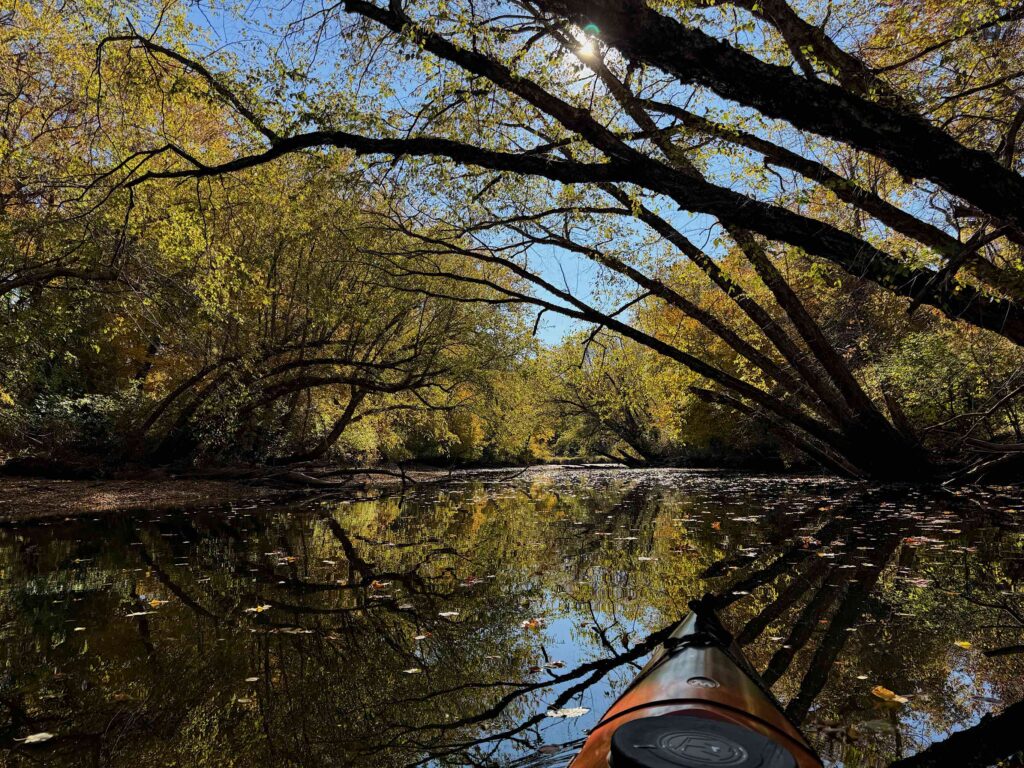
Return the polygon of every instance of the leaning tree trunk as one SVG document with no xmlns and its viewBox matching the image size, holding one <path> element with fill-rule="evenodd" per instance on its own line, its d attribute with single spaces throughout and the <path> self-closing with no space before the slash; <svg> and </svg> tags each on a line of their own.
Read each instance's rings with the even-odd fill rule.
<svg viewBox="0 0 1024 768">
<path fill-rule="evenodd" d="M 358 407 L 366 397 L 367 391 L 353 387 L 347 405 L 330 430 L 309 450 L 274 460 L 273 464 L 286 464 L 307 461 L 315 461 L 322 458 L 333 447 L 352 421 Z"/>
</svg>

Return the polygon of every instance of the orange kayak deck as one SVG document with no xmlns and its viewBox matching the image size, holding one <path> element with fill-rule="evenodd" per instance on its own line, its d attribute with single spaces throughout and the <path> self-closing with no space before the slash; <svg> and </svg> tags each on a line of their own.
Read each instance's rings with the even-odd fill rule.
<svg viewBox="0 0 1024 768">
<path fill-rule="evenodd" d="M 638 675 L 636 679 L 600 720 L 569 768 L 630 768 L 634 766 L 701 766 L 821 768 L 821 761 L 796 727 L 788 719 L 770 694 L 752 677 L 754 673 L 734 643 L 727 650 L 716 642 L 708 642 L 707 624 L 691 612 Z M 628 724 L 617 739 L 612 738 Z"/>
</svg>

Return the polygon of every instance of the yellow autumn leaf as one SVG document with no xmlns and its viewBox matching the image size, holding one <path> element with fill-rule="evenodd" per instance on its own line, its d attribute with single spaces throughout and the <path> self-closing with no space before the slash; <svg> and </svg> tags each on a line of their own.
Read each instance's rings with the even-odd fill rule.
<svg viewBox="0 0 1024 768">
<path fill-rule="evenodd" d="M 964 649 L 968 649 L 972 648 L 972 643 L 968 641 L 954 641 L 954 645 Z"/>
<path fill-rule="evenodd" d="M 871 693 L 875 696 L 883 700 L 891 702 L 903 704 L 910 700 L 905 697 L 897 694 L 891 690 L 879 685 L 872 688 Z"/>
</svg>

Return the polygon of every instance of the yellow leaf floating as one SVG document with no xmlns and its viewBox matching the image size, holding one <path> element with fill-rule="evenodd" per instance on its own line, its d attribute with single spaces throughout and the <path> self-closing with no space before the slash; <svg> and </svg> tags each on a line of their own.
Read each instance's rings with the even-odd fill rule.
<svg viewBox="0 0 1024 768">
<path fill-rule="evenodd" d="M 878 685 L 872 688 L 871 693 L 875 696 L 883 700 L 891 702 L 903 704 L 908 703 L 909 699 L 903 696 L 898 695 L 894 692 L 880 685 Z"/>
<path fill-rule="evenodd" d="M 167 600 L 153 599 L 149 601 L 149 605 L 155 608 L 167 603 Z"/>
<path fill-rule="evenodd" d="M 252 608 L 245 609 L 245 612 L 256 613 L 261 613 L 271 608 L 271 605 L 267 604 L 259 605 Z"/>
<path fill-rule="evenodd" d="M 972 643 L 968 641 L 957 641 L 953 644 L 963 649 L 968 649 L 972 648 Z"/>
</svg>

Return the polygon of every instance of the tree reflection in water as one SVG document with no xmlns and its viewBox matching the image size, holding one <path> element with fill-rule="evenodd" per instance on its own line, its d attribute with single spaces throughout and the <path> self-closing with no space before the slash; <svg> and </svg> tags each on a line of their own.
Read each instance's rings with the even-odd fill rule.
<svg viewBox="0 0 1024 768">
<path fill-rule="evenodd" d="M 1012 725 L 1024 698 L 1024 616 L 1021 502 L 993 491 L 946 493 L 802 480 L 684 472 L 551 472 L 502 481 L 470 476 L 398 498 L 283 508 L 212 510 L 31 525 L 0 530 L 3 654 L 1 739 L 10 765 L 406 766 L 419 764 L 553 766 L 565 764 L 595 721 L 696 595 L 710 592 L 753 663 L 830 763 L 850 766 L 923 765 L 998 759 L 1022 747 Z M 880 685 L 910 699 L 906 705 L 884 701 L 870 692 Z M 563 707 L 589 710 L 577 719 L 548 716 Z M 54 736 L 35 745 L 17 741 L 40 731 Z"/>
</svg>

